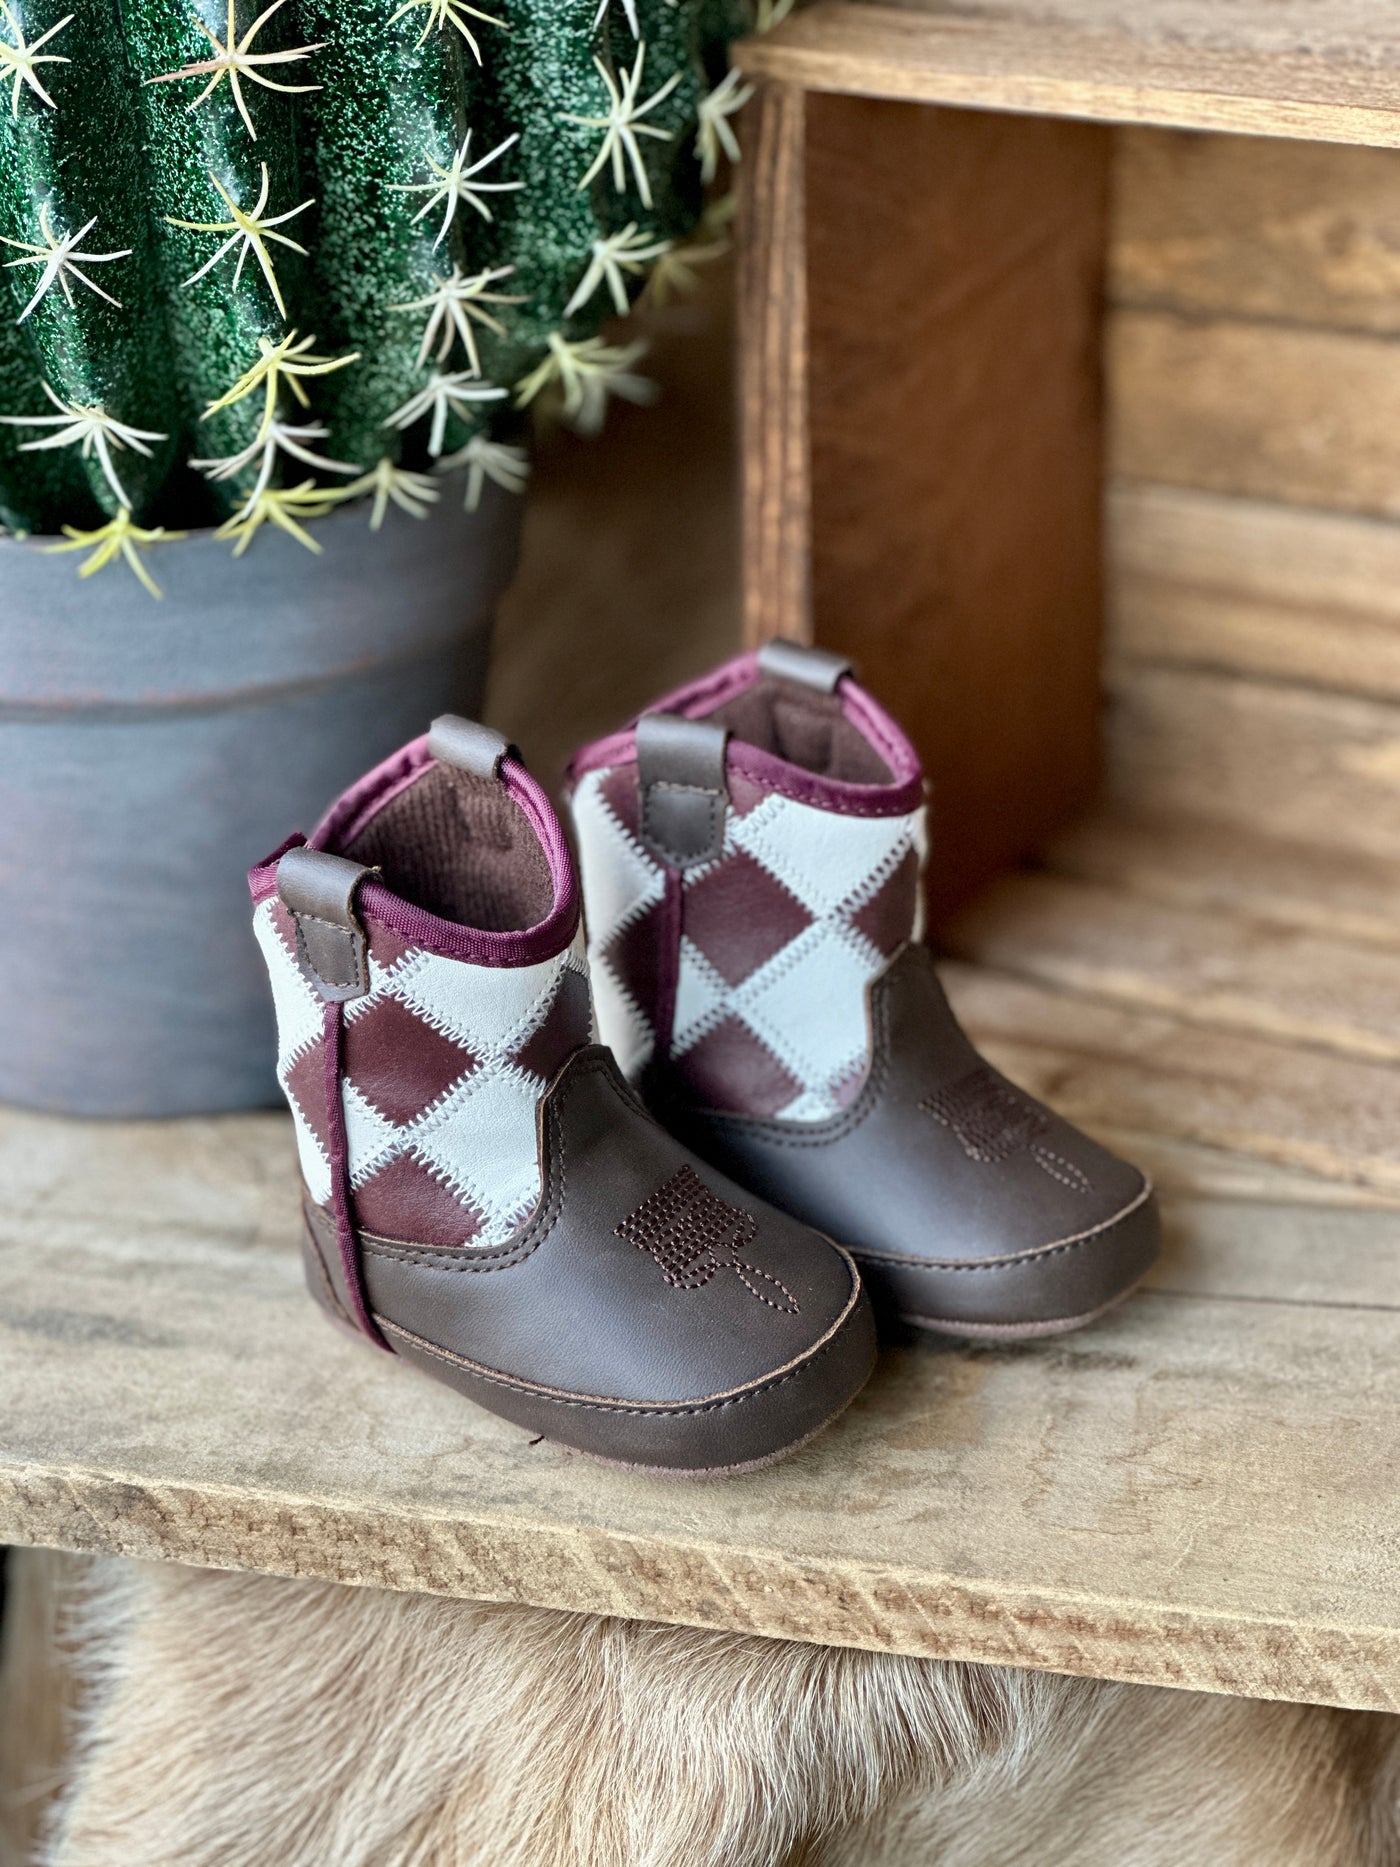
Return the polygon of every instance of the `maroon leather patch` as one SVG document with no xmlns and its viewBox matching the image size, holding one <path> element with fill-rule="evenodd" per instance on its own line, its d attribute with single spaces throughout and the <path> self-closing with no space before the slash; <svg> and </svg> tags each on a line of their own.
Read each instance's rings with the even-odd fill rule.
<svg viewBox="0 0 1400 1867">
<path fill-rule="evenodd" d="M 565 969 L 545 1019 L 511 1059 L 520 1069 L 550 1081 L 573 1052 L 589 1043 L 591 1038 L 591 1007 L 588 983 L 582 975 Z"/>
<path fill-rule="evenodd" d="M 397 931 L 382 922 L 363 916 L 369 939 L 369 949 L 371 957 L 378 967 L 386 971 L 394 966 L 412 949 Z"/>
<path fill-rule="evenodd" d="M 469 1049 L 432 1027 L 396 998 L 382 998 L 374 1000 L 362 1017 L 346 1020 L 343 1038 L 342 1073 L 370 1103 L 394 1123 L 403 1123 L 415 1117 L 473 1069 L 477 1061 Z"/>
<path fill-rule="evenodd" d="M 665 915 L 664 904 L 658 901 L 642 914 L 621 927 L 605 949 L 602 956 L 650 1024 L 655 1025 L 658 1018 Z"/>
<path fill-rule="evenodd" d="M 279 897 L 273 896 L 271 903 L 271 921 L 281 941 L 294 958 L 297 953 L 296 927 L 292 916 Z"/>
<path fill-rule="evenodd" d="M 800 1094 L 801 1085 L 741 1020 L 729 1017 L 702 1038 L 675 1063 L 676 1073 L 701 1107 L 755 1115 L 772 1115 Z"/>
<path fill-rule="evenodd" d="M 323 1148 L 329 1152 L 329 1129 L 326 1093 L 326 1065 L 323 1042 L 318 1039 L 302 1052 L 286 1076 L 285 1087 L 287 1095 L 293 1100 Z"/>
<path fill-rule="evenodd" d="M 461 1200 L 422 1163 L 410 1155 L 400 1155 L 353 1193 L 356 1223 L 363 1229 L 391 1239 L 432 1246 L 451 1247 L 469 1244 L 482 1227 L 483 1214 Z"/>
<path fill-rule="evenodd" d="M 889 878 L 851 919 L 855 929 L 873 944 L 884 958 L 892 956 L 912 935 L 916 917 L 919 879 L 918 856 L 910 849 Z"/>
<path fill-rule="evenodd" d="M 733 767 L 732 763 L 726 773 L 731 815 L 744 816 L 771 795 L 771 791 Z"/>
<path fill-rule="evenodd" d="M 737 851 L 700 876 L 684 890 L 682 931 L 728 984 L 737 985 L 801 934 L 811 924 L 813 916 L 775 876 L 744 851 Z"/>
</svg>

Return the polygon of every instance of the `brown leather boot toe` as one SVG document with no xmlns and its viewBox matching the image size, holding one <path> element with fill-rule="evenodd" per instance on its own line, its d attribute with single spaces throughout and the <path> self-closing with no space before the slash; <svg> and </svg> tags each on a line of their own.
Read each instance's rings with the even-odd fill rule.
<svg viewBox="0 0 1400 1867">
<path fill-rule="evenodd" d="M 908 1324 L 964 1335 L 1015 1337 L 1057 1332 L 1090 1321 L 1126 1293 L 1149 1268 L 1159 1250 L 1159 1213 L 1146 1178 L 1011 1083 L 982 1060 L 952 1016 L 927 948 L 909 945 L 900 952 L 869 989 L 872 1066 L 850 1108 L 797 1134 L 787 1122 L 731 1117 L 663 1099 L 657 1107 L 673 1130 L 752 1189 L 851 1246 L 877 1309 Z"/>
</svg>

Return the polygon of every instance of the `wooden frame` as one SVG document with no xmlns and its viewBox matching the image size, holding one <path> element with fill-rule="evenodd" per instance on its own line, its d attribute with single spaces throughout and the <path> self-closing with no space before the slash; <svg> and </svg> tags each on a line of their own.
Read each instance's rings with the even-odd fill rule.
<svg viewBox="0 0 1400 1867">
<path fill-rule="evenodd" d="M 930 776 L 940 859 L 930 872 L 937 917 L 1023 853 L 1092 792 L 1097 774 L 1101 593 L 1102 422 L 1098 359 L 1109 147 L 1103 128 L 1014 116 L 947 111 L 764 85 L 748 185 L 741 283 L 746 622 L 750 641 L 791 635 L 846 652 L 913 725 Z"/>
<path fill-rule="evenodd" d="M 1400 112 L 1378 100 L 1370 47 L 1341 43 L 1328 59 L 1255 51 L 1277 29 L 1259 0 L 1226 5 L 1239 47 L 1192 46 L 1183 0 L 1161 0 L 1148 27 L 1088 27 L 822 0 L 738 53 L 757 90 L 752 159 L 742 176 L 740 319 L 746 630 L 751 643 L 786 634 L 847 653 L 911 726 L 930 774 L 938 861 L 929 868 L 933 925 L 1032 849 L 1093 791 L 1097 774 L 1103 542 L 1102 294 L 1112 125 L 1146 123 L 1392 146 L 1400 142 Z"/>
</svg>

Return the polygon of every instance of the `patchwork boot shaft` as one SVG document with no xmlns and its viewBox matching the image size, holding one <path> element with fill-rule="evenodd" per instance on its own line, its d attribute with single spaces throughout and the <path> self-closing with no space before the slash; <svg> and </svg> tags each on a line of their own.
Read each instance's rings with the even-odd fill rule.
<svg viewBox="0 0 1400 1867">
<path fill-rule="evenodd" d="M 926 828 L 922 773 L 915 751 L 893 720 L 829 658 L 783 656 L 747 656 L 666 699 L 630 729 L 581 751 L 571 771 L 571 805 L 580 851 L 592 971 L 601 1029 L 629 1076 L 668 1076 L 677 1091 L 706 1108 L 806 1123 L 823 1121 L 850 1104 L 870 1070 L 867 989 L 896 951 L 920 934 Z"/>
<path fill-rule="evenodd" d="M 908 739 L 836 657 L 776 642 L 670 695 L 626 730 L 579 752 L 571 774 L 599 1026 L 670 1131 L 741 1185 L 850 1248 L 881 1311 L 893 1320 L 966 1334 L 1023 1335 L 1076 1326 L 1118 1299 L 1141 1277 L 1158 1250 L 1158 1216 L 1146 1178 L 1001 1076 L 974 1048 L 950 1008 L 920 933 L 921 870 L 927 844 L 920 764 Z"/>
<path fill-rule="evenodd" d="M 329 1001 L 307 953 L 318 917 L 288 904 L 274 868 L 255 873 L 255 930 L 268 967 L 278 1024 L 278 1076 L 293 1114 L 303 1181 L 313 1204 L 329 1204 L 336 1165 L 344 1170 L 358 1223 L 378 1233 L 443 1247 L 498 1244 L 518 1227 L 540 1198 L 536 1105 L 569 1054 L 593 1040 L 592 1016 L 574 876 L 561 840 L 551 852 L 538 832 L 558 834 L 548 802 L 523 770 L 507 768 L 503 781 L 429 758 L 428 741 L 419 741 L 346 796 L 312 838 L 310 848 L 335 847 L 366 873 L 353 906 L 363 934 L 364 974 L 360 989 Z M 465 925 L 410 903 L 422 900 L 464 916 Z M 529 933 L 491 927 L 505 917 L 530 922 Z"/>
<path fill-rule="evenodd" d="M 791 1451 L 846 1405 L 868 1375 L 875 1351 L 872 1315 L 851 1258 L 789 1217 L 772 1211 L 686 1152 L 646 1111 L 595 1038 L 573 858 L 551 805 L 504 741 L 469 722 L 449 718 L 351 788 L 307 840 L 297 836 L 251 874 L 255 924 L 277 1004 L 279 1076 L 291 1108 L 304 1187 L 305 1259 L 311 1293 L 332 1317 L 521 1427 L 604 1458 L 663 1473 L 744 1469 Z"/>
</svg>

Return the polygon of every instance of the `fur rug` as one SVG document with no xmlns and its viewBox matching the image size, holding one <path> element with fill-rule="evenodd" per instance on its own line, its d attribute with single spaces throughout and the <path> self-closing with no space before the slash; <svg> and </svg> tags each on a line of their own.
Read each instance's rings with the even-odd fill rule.
<svg viewBox="0 0 1400 1867">
<path fill-rule="evenodd" d="M 85 1699 L 42 1867 L 939 1867 L 1394 1867 L 1400 1860 L 1400 1719 L 1127 1687 L 563 1614 L 118 1561 L 23 1557 L 67 1577 L 71 1639 Z"/>
</svg>

